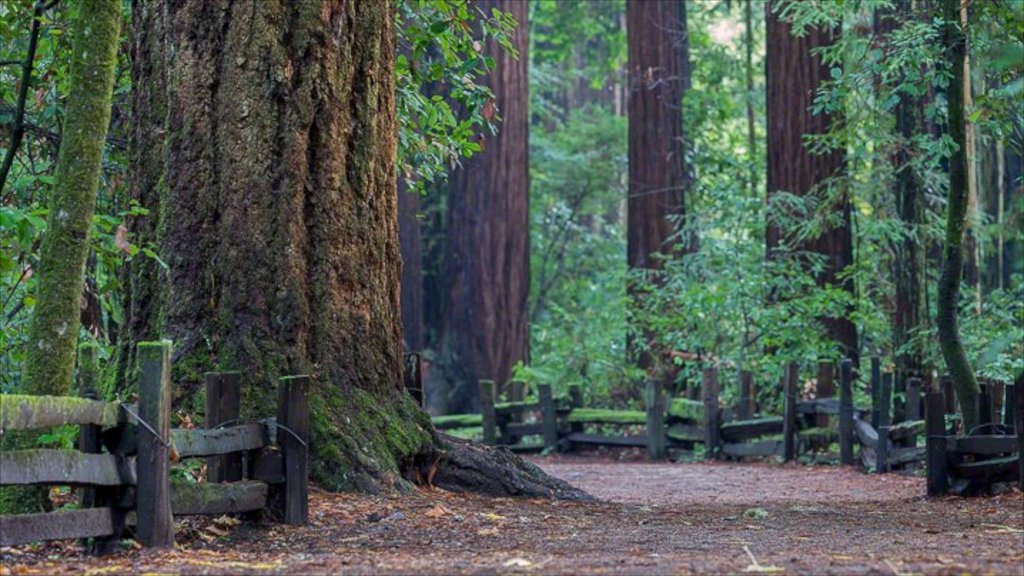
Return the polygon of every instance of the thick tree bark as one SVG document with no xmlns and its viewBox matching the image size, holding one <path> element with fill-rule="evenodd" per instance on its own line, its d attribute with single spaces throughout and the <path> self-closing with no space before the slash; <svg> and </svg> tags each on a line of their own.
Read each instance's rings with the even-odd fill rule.
<svg viewBox="0 0 1024 576">
<path fill-rule="evenodd" d="M 99 0 L 83 4 L 72 26 L 72 57 L 69 78 L 70 91 L 50 207 L 46 232 L 43 237 L 38 268 L 39 283 L 25 366 L 28 391 L 35 394 L 62 395 L 70 392 L 80 325 L 80 309 L 84 280 L 84 269 L 89 250 L 89 235 L 102 165 L 102 155 L 111 115 L 111 99 L 120 33 L 120 2 L 116 0 Z"/>
<path fill-rule="evenodd" d="M 418 192 L 408 190 L 400 177 L 398 183 L 398 226 L 400 249 L 403 265 L 401 279 L 401 312 L 404 348 L 408 351 L 422 351 L 426 345 L 424 332 L 423 311 L 423 261 L 421 224 L 418 217 L 420 198 Z"/>
<path fill-rule="evenodd" d="M 922 232 L 925 213 L 924 182 L 911 163 L 914 154 L 912 139 L 921 132 L 924 106 L 924 99 L 901 95 L 894 112 L 898 139 L 896 148 L 891 157 L 894 175 L 893 190 L 897 213 L 905 232 L 900 239 L 894 242 L 892 267 L 895 286 L 895 301 L 891 319 L 894 357 L 897 370 L 904 377 L 923 377 L 923 350 L 908 346 L 915 333 L 927 327 L 928 315 L 925 297 L 927 290 L 926 284 L 924 238 Z M 914 16 L 911 0 L 897 0 L 892 10 L 878 10 L 875 15 L 875 33 L 884 42 L 899 23 L 910 21 Z"/>
<path fill-rule="evenodd" d="M 121 350 L 121 382 L 128 383 L 135 341 L 167 337 L 174 341 L 174 401 L 186 411 L 200 408 L 195 401 L 204 371 L 238 369 L 244 373 L 243 416 L 268 414 L 277 377 L 302 373 L 313 375 L 311 474 L 326 487 L 376 491 L 431 477 L 431 468 L 473 469 L 483 476 L 523 475 L 552 493 L 573 491 L 519 461 L 493 455 L 489 459 L 435 434 L 429 420 L 402 387 L 402 341 L 399 307 L 400 268 L 395 163 L 396 144 L 393 7 L 389 1 L 325 0 L 244 2 L 213 0 L 202 2 L 136 2 L 133 8 L 133 193 L 151 213 L 132 225 L 141 242 L 154 242 L 168 264 L 167 271 L 136 259 L 130 273 L 131 297 Z M 492 489 L 503 494 L 515 494 L 512 481 Z"/>
<path fill-rule="evenodd" d="M 477 380 L 490 378 L 503 387 L 509 380 L 516 362 L 528 360 L 529 225 L 528 128 L 528 6 L 526 0 L 483 0 L 474 4 L 488 14 L 495 8 L 511 14 L 519 24 L 511 39 L 519 54 L 517 59 L 490 38 L 484 43 L 483 52 L 495 59 L 495 67 L 487 82 L 495 95 L 497 112 L 501 119 L 498 134 L 483 141 L 484 150 L 466 161 L 452 173 L 448 197 L 447 247 L 445 260 L 446 304 L 440 340 L 441 355 L 428 387 L 428 403 L 436 411 L 454 413 L 472 411 L 478 406 Z"/>
<path fill-rule="evenodd" d="M 940 347 L 959 398 L 965 430 L 970 431 L 979 424 L 978 396 L 980 389 L 960 339 L 958 316 L 961 280 L 964 266 L 964 240 L 968 209 L 968 188 L 967 143 L 965 131 L 963 77 L 967 46 L 966 34 L 960 24 L 959 0 L 942 0 L 940 16 L 945 20 L 943 42 L 952 78 L 947 92 L 948 106 L 947 130 L 957 147 L 949 159 L 949 177 L 948 208 L 944 252 L 944 265 L 938 288 L 936 318 Z"/>
<path fill-rule="evenodd" d="M 839 31 L 812 27 L 801 37 L 792 36 L 790 24 L 780 19 L 773 11 L 773 3 L 765 2 L 765 14 L 767 25 L 766 59 L 767 113 L 767 192 L 769 201 L 779 191 L 799 196 L 818 195 L 824 199 L 829 179 L 840 176 L 845 164 L 844 151 L 835 149 L 819 154 L 811 153 L 804 142 L 804 136 L 826 134 L 835 120 L 829 113 L 811 114 L 811 109 L 816 91 L 822 81 L 829 78 L 829 69 L 812 50 L 830 45 Z M 851 207 L 846 195 L 841 193 L 832 205 L 827 205 L 825 209 L 840 215 L 841 225 L 826 227 L 818 237 L 797 242 L 770 222 L 766 232 L 767 257 L 778 257 L 777 248 L 784 243 L 791 245 L 794 250 L 822 254 L 826 259 L 826 265 L 816 279 L 819 286 L 835 285 L 853 294 L 853 280 L 839 280 L 837 276 L 852 263 Z M 823 318 L 824 325 L 843 355 L 858 362 L 857 329 L 848 318 Z"/>
<path fill-rule="evenodd" d="M 665 0 L 627 0 L 627 21 L 629 89 L 628 107 L 629 193 L 627 205 L 627 263 L 631 270 L 659 270 L 662 264 L 656 254 L 673 252 L 674 248 L 670 241 L 678 224 L 682 224 L 686 213 L 686 192 L 688 184 L 683 127 L 682 99 L 688 84 L 688 39 L 686 33 L 685 3 Z M 641 368 L 652 369 L 656 361 L 656 354 L 635 351 L 630 353 Z M 632 283 L 629 288 L 632 298 L 643 298 L 642 294 Z M 695 239 L 688 237 L 690 250 L 695 249 Z"/>
</svg>

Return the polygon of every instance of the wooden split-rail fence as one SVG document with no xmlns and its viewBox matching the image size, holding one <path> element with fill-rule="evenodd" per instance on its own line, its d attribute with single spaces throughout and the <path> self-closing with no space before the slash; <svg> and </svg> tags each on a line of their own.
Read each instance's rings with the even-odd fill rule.
<svg viewBox="0 0 1024 576">
<path fill-rule="evenodd" d="M 0 516 L 0 546 L 59 539 L 92 539 L 95 552 L 109 552 L 126 533 L 126 526 L 135 525 L 134 536 L 143 546 L 165 547 L 174 545 L 173 516 L 258 512 L 272 506 L 286 524 L 304 525 L 308 518 L 309 376 L 281 377 L 277 417 L 251 421 L 239 420 L 241 373 L 235 372 L 205 374 L 206 420 L 204 429 L 171 429 L 171 342 L 139 343 L 138 405 L 96 400 L 98 362 L 96 346 L 84 345 L 79 352 L 79 397 L 0 395 L 0 434 L 66 425 L 79 425 L 77 450 L 47 449 L 4 450 L 0 455 L 0 485 L 70 486 L 80 488 L 80 508 L 43 513 Z M 206 458 L 207 483 L 172 480 L 171 468 L 181 459 Z"/>
<path fill-rule="evenodd" d="M 554 397 L 550 385 L 538 385 L 536 401 L 496 403 L 494 382 L 480 381 L 481 413 L 433 417 L 436 428 L 449 431 L 478 431 L 485 443 L 504 446 L 513 451 L 570 451 L 582 446 L 645 447 L 653 458 L 665 458 L 669 449 L 691 450 L 702 443 L 706 457 L 733 459 L 777 456 L 789 462 L 803 453 L 820 450 L 838 442 L 840 463 L 882 473 L 915 466 L 928 468 L 929 493 L 952 491 L 963 494 L 979 491 L 994 482 L 1019 482 L 1024 490 L 1024 468 L 1020 430 L 1024 429 L 1024 393 L 1015 391 L 1020 386 L 983 380 L 981 399 L 981 427 L 967 435 L 956 435 L 955 395 L 949 377 L 940 378 L 941 392 L 926 393 L 919 378 L 897 379 L 894 374 L 882 371 L 880 358 L 872 358 L 867 392 L 871 406 L 855 405 L 855 373 L 852 360 L 822 361 L 817 365 L 815 399 L 799 399 L 799 365 L 787 364 L 780 385 L 783 392 L 783 415 L 758 414 L 752 373 L 741 370 L 737 384 L 738 402 L 731 408 L 721 407 L 718 369 L 704 370 L 701 386 L 703 399 L 665 398 L 660 381 L 645 383 L 645 411 L 584 409 L 580 387 L 571 385 L 567 397 Z M 586 428 L 609 429 L 617 425 L 635 433 L 601 434 L 586 432 Z M 530 436 L 541 436 L 542 442 L 528 442 Z M 634 431 L 643 426 L 643 434 Z"/>
</svg>

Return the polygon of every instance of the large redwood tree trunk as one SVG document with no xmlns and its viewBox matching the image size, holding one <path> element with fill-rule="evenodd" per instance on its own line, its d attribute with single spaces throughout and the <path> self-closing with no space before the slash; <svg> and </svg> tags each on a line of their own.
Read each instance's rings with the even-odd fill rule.
<svg viewBox="0 0 1024 576">
<path fill-rule="evenodd" d="M 167 263 L 167 270 L 146 259 L 133 260 L 118 383 L 131 382 L 134 342 L 164 337 L 174 340 L 174 400 L 183 410 L 202 412 L 200 385 L 207 370 L 241 370 L 244 376 L 243 416 L 271 415 L 277 377 L 302 373 L 313 375 L 316 388 L 312 396 L 312 475 L 327 487 L 377 490 L 430 475 L 437 485 L 514 494 L 580 494 L 516 459 L 436 436 L 428 419 L 402 388 L 402 339 L 399 306 L 400 263 L 397 218 L 393 5 L 387 0 L 263 0 L 257 4 L 228 0 L 198 2 L 136 2 L 133 8 L 133 68 L 132 193 L 151 214 L 132 223 L 139 242 L 154 244 Z"/>
<path fill-rule="evenodd" d="M 688 178 L 685 168 L 682 99 L 688 83 L 688 40 L 686 36 L 685 3 L 665 0 L 627 0 L 627 23 L 629 90 L 628 104 L 629 196 L 627 204 L 627 263 L 631 270 L 658 270 L 662 266 L 655 254 L 671 252 L 673 248 L 669 241 L 677 226 L 669 217 L 685 215 Z M 634 351 L 630 354 L 642 368 L 653 368 L 656 354 Z M 629 291 L 634 298 L 643 298 L 632 282 Z"/>
<path fill-rule="evenodd" d="M 772 11 L 773 3 L 766 3 L 767 40 L 766 45 L 767 127 L 767 191 L 769 202 L 774 194 L 781 191 L 800 196 L 815 194 L 824 199 L 827 195 L 825 189 L 828 179 L 840 176 L 844 166 L 844 152 L 836 149 L 820 154 L 813 154 L 804 143 L 804 136 L 828 133 L 833 121 L 831 114 L 811 114 L 815 92 L 822 81 L 829 78 L 829 69 L 812 50 L 832 44 L 839 31 L 810 27 L 802 37 L 791 35 L 791 26 Z M 816 238 L 795 242 L 780 228 L 769 223 L 766 234 L 767 255 L 770 259 L 778 255 L 778 247 L 786 242 L 795 250 L 821 254 L 826 257 L 826 265 L 816 280 L 820 286 L 839 286 L 852 293 L 853 287 L 851 280 L 838 280 L 837 275 L 853 262 L 850 205 L 846 194 L 839 194 L 836 201 L 826 208 L 840 217 L 840 225 L 826 227 Z M 858 360 L 857 327 L 849 320 L 844 318 L 822 318 L 828 333 L 840 348 L 842 355 Z"/>
<path fill-rule="evenodd" d="M 496 110 L 501 119 L 498 134 L 483 140 L 483 151 L 466 160 L 451 176 L 447 212 L 447 237 L 443 280 L 446 284 L 445 311 L 441 327 L 439 363 L 433 367 L 427 402 L 438 412 L 469 412 L 478 406 L 478 379 L 492 379 L 502 388 L 509 380 L 516 362 L 528 360 L 529 223 L 528 130 L 528 6 L 526 0 L 482 0 L 474 4 L 489 15 L 494 8 L 511 14 L 519 24 L 511 38 L 520 55 L 515 58 L 490 38 L 484 43 L 483 53 L 495 58 L 495 67 L 486 81 L 495 94 Z"/>
</svg>

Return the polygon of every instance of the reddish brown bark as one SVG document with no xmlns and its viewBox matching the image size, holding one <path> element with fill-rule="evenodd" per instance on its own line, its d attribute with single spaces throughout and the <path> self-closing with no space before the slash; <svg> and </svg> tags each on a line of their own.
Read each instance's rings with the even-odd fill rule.
<svg viewBox="0 0 1024 576">
<path fill-rule="evenodd" d="M 822 198 L 826 196 L 825 186 L 830 178 L 840 176 L 845 163 L 843 151 L 835 149 L 820 154 L 812 153 L 804 143 L 804 136 L 826 134 L 830 129 L 835 118 L 828 114 L 811 114 L 811 109 L 818 86 L 829 77 L 829 69 L 812 50 L 832 44 L 838 31 L 810 27 L 800 38 L 791 34 L 791 26 L 773 14 L 772 3 L 765 3 L 767 28 L 766 60 L 767 112 L 767 193 L 770 202 L 773 195 L 781 191 L 800 196 L 815 194 Z M 837 275 L 853 262 L 850 205 L 844 193 L 829 209 L 839 214 L 842 222 L 839 226 L 827 226 L 818 237 L 793 243 L 785 232 L 770 223 L 766 233 L 767 258 L 776 257 L 779 246 L 786 242 L 795 250 L 821 254 L 826 257 L 826 265 L 816 279 L 820 286 L 837 285 L 852 293 L 852 282 L 837 279 Z M 822 318 L 828 333 L 839 346 L 843 355 L 857 360 L 858 355 L 856 326 L 846 318 Z"/>
<path fill-rule="evenodd" d="M 629 196 L 627 204 L 627 262 L 631 269 L 657 270 L 662 266 L 657 254 L 674 251 L 673 236 L 686 211 L 686 192 L 688 185 L 683 128 L 682 99 L 689 80 L 685 3 L 665 0 L 628 0 L 627 5 L 627 20 L 629 88 L 628 108 L 629 128 Z M 639 353 L 631 335 L 629 348 L 634 359 L 642 368 L 652 369 L 657 355 L 648 352 Z M 636 300 L 644 297 L 632 282 L 628 290 Z M 695 240 L 691 239 L 689 249 L 695 248 Z"/>
<path fill-rule="evenodd" d="M 629 56 L 630 89 L 628 103 L 629 125 L 629 189 L 627 234 L 628 238 L 627 257 L 630 268 L 658 269 L 661 265 L 653 255 L 670 247 L 666 243 L 674 230 L 670 216 L 685 214 L 685 178 L 681 104 L 684 88 L 684 74 L 683 51 L 680 47 L 685 38 L 679 2 L 656 0 L 630 0 L 627 4 L 627 28 Z"/>
<path fill-rule="evenodd" d="M 490 378 L 502 386 L 509 380 L 515 363 L 528 360 L 529 226 L 528 217 L 528 51 L 527 2 L 523 0 L 488 0 L 474 3 L 488 15 L 493 8 L 510 13 L 519 23 L 511 39 L 519 54 L 517 59 L 489 38 L 482 50 L 495 59 L 495 68 L 486 81 L 495 94 L 496 109 L 501 118 L 498 134 L 483 140 L 484 150 L 466 161 L 452 174 L 448 198 L 447 252 L 445 261 L 446 309 L 442 322 L 440 344 L 442 357 L 433 370 L 428 402 L 435 410 L 446 412 L 470 411 L 477 406 L 477 380 Z"/>
<path fill-rule="evenodd" d="M 423 264 L 421 224 L 418 215 L 421 198 L 417 192 L 408 190 L 399 176 L 398 193 L 398 232 L 403 266 L 401 278 L 401 314 L 403 329 L 403 344 L 406 351 L 422 351 L 425 345 L 423 314 Z"/>
</svg>

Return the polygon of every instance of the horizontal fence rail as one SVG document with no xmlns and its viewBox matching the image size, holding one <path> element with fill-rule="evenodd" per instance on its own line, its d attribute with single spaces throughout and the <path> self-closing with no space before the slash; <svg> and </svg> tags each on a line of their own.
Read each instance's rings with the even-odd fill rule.
<svg viewBox="0 0 1024 576">
<path fill-rule="evenodd" d="M 260 511 L 280 506 L 284 522 L 301 526 L 308 521 L 309 378 L 305 376 L 282 377 L 277 417 L 241 422 L 239 415 L 241 373 L 234 372 L 206 374 L 207 412 L 205 429 L 170 429 L 170 342 L 139 343 L 139 402 L 137 406 L 96 400 L 97 352 L 93 345 L 84 345 L 79 352 L 79 389 L 84 398 L 46 396 L 0 395 L 0 431 L 37 429 L 60 425 L 79 425 L 78 450 L 22 449 L 0 452 L 0 486 L 31 485 L 79 486 L 81 509 L 44 513 L 0 516 L 0 547 L 43 540 L 81 538 L 96 538 L 95 552 L 111 551 L 127 525 L 135 525 L 135 538 L 145 546 L 173 546 L 173 515 L 214 515 Z M 185 458 L 208 458 L 208 482 L 198 483 L 170 477 L 171 466 Z"/>
</svg>

